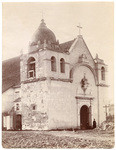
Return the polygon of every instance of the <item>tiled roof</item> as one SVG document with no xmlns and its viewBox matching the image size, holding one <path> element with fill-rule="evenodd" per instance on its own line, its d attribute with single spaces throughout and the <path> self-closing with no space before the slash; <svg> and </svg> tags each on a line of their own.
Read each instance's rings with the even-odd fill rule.
<svg viewBox="0 0 116 150">
<path fill-rule="evenodd" d="M 67 42 L 69 42 L 61 43 L 61 44 L 56 43 L 56 44 L 53 44 L 53 43 L 52 44 L 46 44 L 46 49 L 51 50 L 51 51 L 59 52 L 59 53 L 67 53 L 68 52 L 71 46 L 75 40 L 76 39 Z M 32 49 L 32 46 L 31 49 L 33 50 L 29 52 L 32 53 L 38 51 L 39 49 L 43 49 L 44 48 L 44 44 L 40 44 L 38 48 L 35 46 L 35 50 Z M 33 48 L 34 48 L 34 47 Z"/>
<path fill-rule="evenodd" d="M 20 83 L 20 57 L 14 57 L 16 58 L 9 59 L 2 62 L 2 92 L 4 92 L 10 88 L 11 87 L 15 85 L 21 84 Z"/>
<path fill-rule="evenodd" d="M 60 44 L 61 52 L 68 52 L 71 46 L 75 40 L 76 39 L 63 43 Z"/>
</svg>

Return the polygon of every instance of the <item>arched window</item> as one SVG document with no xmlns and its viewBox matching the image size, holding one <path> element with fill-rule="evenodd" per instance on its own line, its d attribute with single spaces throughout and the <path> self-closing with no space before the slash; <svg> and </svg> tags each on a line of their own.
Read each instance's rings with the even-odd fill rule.
<svg viewBox="0 0 116 150">
<path fill-rule="evenodd" d="M 55 71 L 56 73 L 56 59 L 53 55 L 51 58 L 51 71 Z"/>
<path fill-rule="evenodd" d="M 65 73 L 65 61 L 62 57 L 60 60 L 60 69 L 61 73 Z"/>
<path fill-rule="evenodd" d="M 103 66 L 101 69 L 101 80 L 105 80 L 105 68 Z"/>
<path fill-rule="evenodd" d="M 34 57 L 30 57 L 28 60 L 28 67 L 27 65 L 28 69 L 28 78 L 30 78 L 35 77 L 36 73 L 35 75 L 35 58 Z"/>
</svg>

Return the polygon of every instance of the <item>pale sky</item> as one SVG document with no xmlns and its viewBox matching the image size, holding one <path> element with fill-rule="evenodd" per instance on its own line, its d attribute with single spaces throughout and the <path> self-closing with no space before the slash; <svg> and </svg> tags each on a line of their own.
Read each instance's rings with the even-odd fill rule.
<svg viewBox="0 0 116 150">
<path fill-rule="evenodd" d="M 3 43 L 2 60 L 4 60 L 20 55 L 20 50 L 21 52 L 22 48 L 25 54 L 28 50 L 28 45 L 32 38 L 32 36 L 39 26 L 42 18 L 42 9 L 44 13 L 44 19 L 46 23 L 48 28 L 52 30 L 56 36 L 56 39 L 61 43 L 76 38 L 78 34 L 78 30 L 77 26 L 80 23 L 83 28 L 82 30 L 82 34 L 85 41 L 93 57 L 98 53 L 98 56 L 105 61 L 108 66 L 109 81 L 110 87 L 111 101 L 113 98 L 113 80 L 114 72 L 113 74 L 114 66 L 114 25 L 113 2 L 64 2 L 56 3 L 58 2 L 50 3 L 52 2 L 38 3 L 33 2 L 27 3 L 28 2 L 22 3 L 15 3 L 9 2 L 11 3 L 3 3 L 3 30 Z"/>
</svg>

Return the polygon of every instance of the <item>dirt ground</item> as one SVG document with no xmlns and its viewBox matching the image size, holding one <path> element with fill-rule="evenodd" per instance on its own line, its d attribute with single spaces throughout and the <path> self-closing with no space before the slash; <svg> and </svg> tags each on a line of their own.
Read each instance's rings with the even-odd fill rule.
<svg viewBox="0 0 116 150">
<path fill-rule="evenodd" d="M 79 130 L 77 131 L 3 131 L 2 134 L 2 144 L 3 148 L 100 148 L 109 149 L 114 147 L 114 133 L 110 131 L 111 132 L 106 131 L 88 130 Z"/>
</svg>

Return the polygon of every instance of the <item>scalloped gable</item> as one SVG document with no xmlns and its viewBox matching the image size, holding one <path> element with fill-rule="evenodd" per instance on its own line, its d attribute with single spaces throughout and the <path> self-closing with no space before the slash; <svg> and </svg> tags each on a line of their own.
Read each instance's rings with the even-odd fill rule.
<svg viewBox="0 0 116 150">
<path fill-rule="evenodd" d="M 73 66 L 74 65 L 79 61 L 79 57 L 83 54 L 86 55 L 88 62 L 89 60 L 89 64 L 93 69 L 95 67 L 95 63 L 93 58 L 84 40 L 82 36 L 83 35 L 79 35 L 77 39 L 76 39 L 72 45 L 69 50 L 70 56 L 70 62 Z"/>
</svg>

